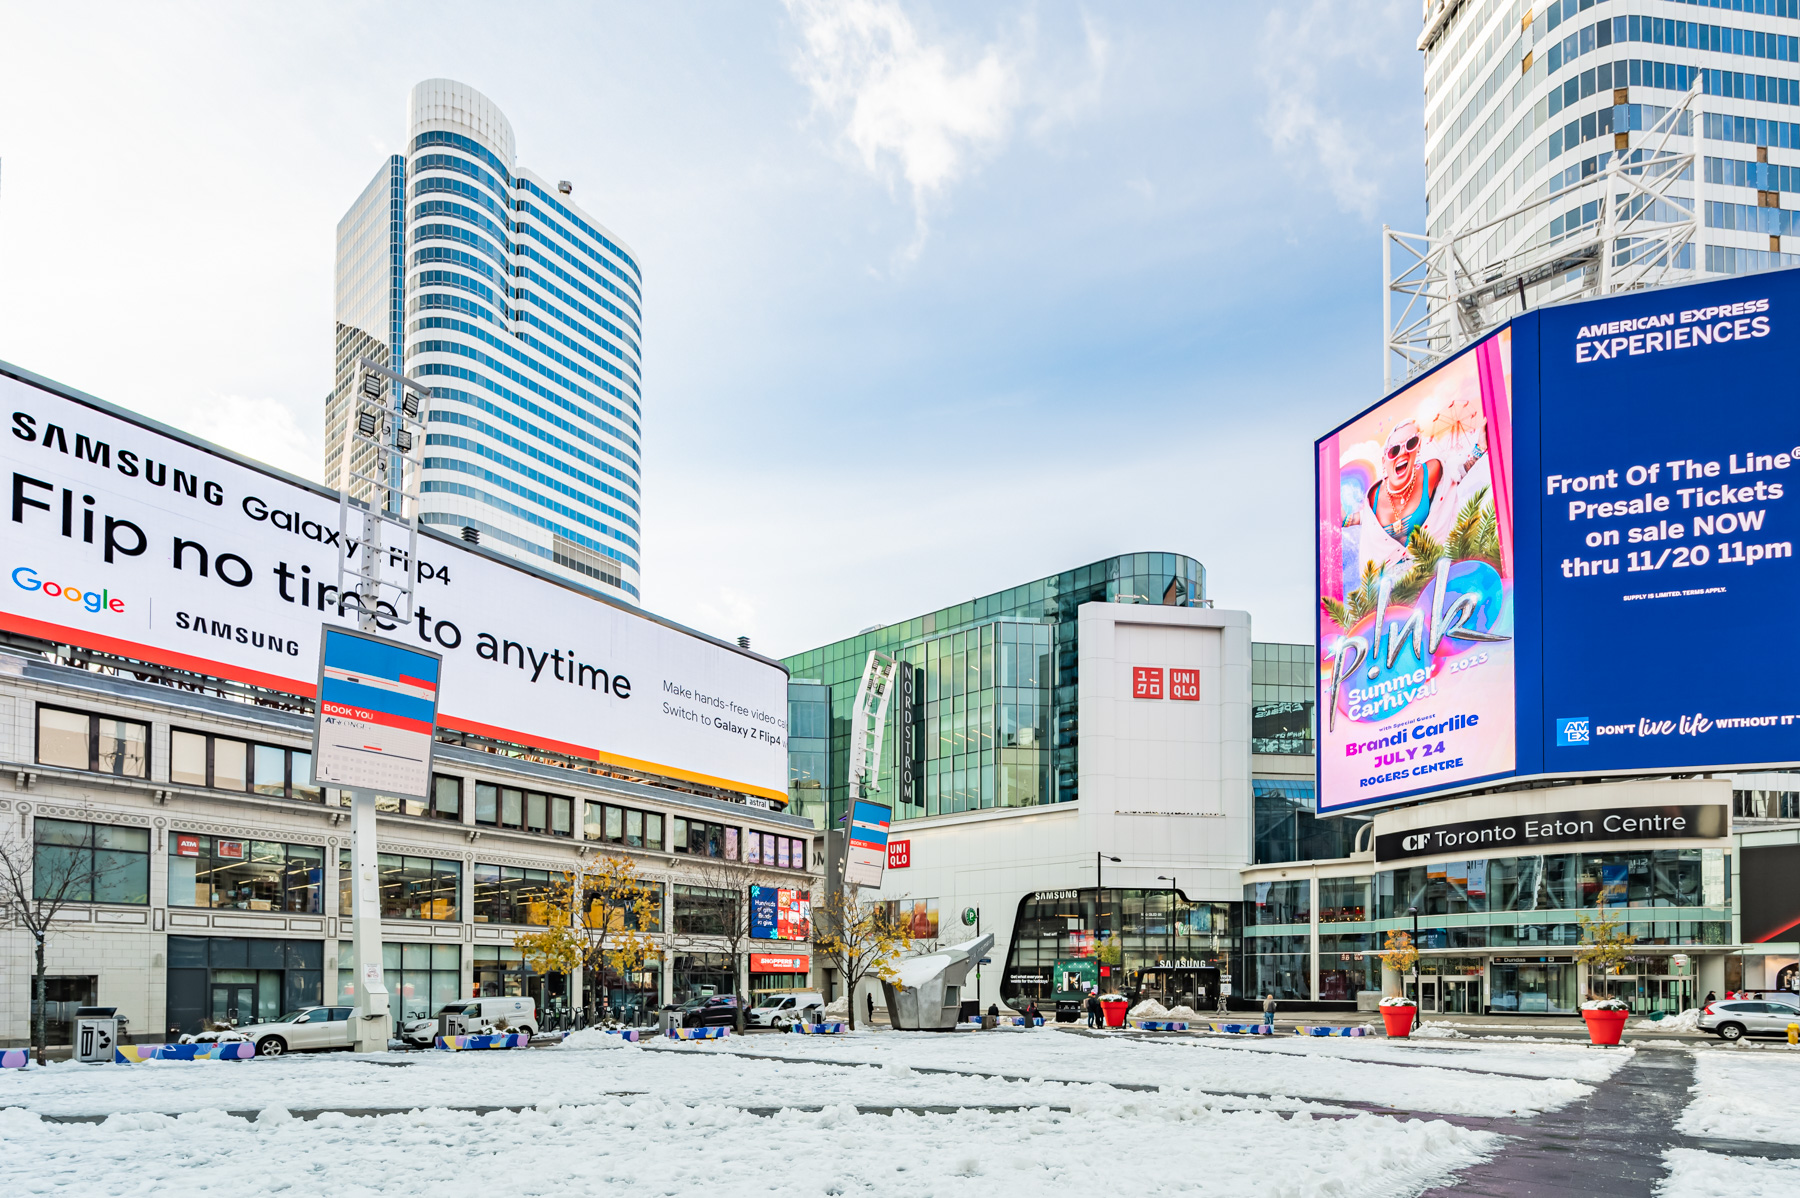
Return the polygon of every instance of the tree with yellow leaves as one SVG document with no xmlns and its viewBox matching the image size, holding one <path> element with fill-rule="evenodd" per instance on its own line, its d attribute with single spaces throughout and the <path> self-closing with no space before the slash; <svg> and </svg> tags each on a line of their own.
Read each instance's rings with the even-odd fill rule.
<svg viewBox="0 0 1800 1198">
<path fill-rule="evenodd" d="M 860 901 L 853 891 L 831 890 L 813 905 L 814 948 L 836 967 L 844 985 L 851 1030 L 856 1026 L 856 991 L 861 982 L 872 977 L 890 983 L 899 981 L 896 965 L 901 954 L 911 945 L 909 922 L 899 917 L 890 903 Z"/>
<path fill-rule="evenodd" d="M 1581 932 L 1580 944 L 1574 956 L 1587 966 L 1590 992 L 1596 997 L 1606 997 L 1603 980 L 1617 974 L 1620 968 L 1631 956 L 1631 946 L 1635 944 L 1637 937 L 1624 931 L 1624 925 L 1615 917 L 1609 918 L 1603 910 L 1598 916 L 1578 915 Z"/>
<path fill-rule="evenodd" d="M 1389 931 L 1386 935 L 1381 959 L 1388 968 L 1403 975 L 1411 971 L 1418 962 L 1419 954 L 1410 934 L 1404 931 Z"/>
<path fill-rule="evenodd" d="M 587 1023 L 595 1022 L 596 997 L 603 995 L 608 973 L 624 978 L 658 956 L 658 946 L 650 933 L 661 931 L 662 885 L 639 878 L 634 860 L 620 856 L 601 856 L 585 860 L 552 884 L 543 930 L 515 933 L 514 944 L 535 971 L 571 974 L 578 968 L 585 969 L 584 1002 Z"/>
</svg>

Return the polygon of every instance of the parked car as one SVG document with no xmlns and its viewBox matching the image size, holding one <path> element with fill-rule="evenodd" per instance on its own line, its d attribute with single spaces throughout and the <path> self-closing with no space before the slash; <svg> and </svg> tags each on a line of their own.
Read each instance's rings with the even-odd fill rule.
<svg viewBox="0 0 1800 1198">
<path fill-rule="evenodd" d="M 1746 1035 L 1777 1035 L 1785 1037 L 1789 1023 L 1800 1022 L 1800 1009 L 1783 1002 L 1740 1000 L 1725 1000 L 1712 1002 L 1704 1008 L 1698 1021 L 1698 1029 L 1712 1033 L 1727 1041 L 1735 1041 Z"/>
<path fill-rule="evenodd" d="M 807 991 L 792 991 L 765 995 L 747 1013 L 748 1025 L 784 1029 L 794 1023 L 808 1021 L 810 1011 L 823 1008 L 826 1003 L 821 993 Z"/>
<path fill-rule="evenodd" d="M 736 995 L 727 994 L 692 1000 L 682 1005 L 680 1012 L 680 1027 L 736 1026 L 740 1002 Z"/>
<path fill-rule="evenodd" d="M 289 1052 L 346 1049 L 351 1047 L 351 1017 L 354 1008 L 347 1006 L 316 1006 L 303 1008 L 285 1015 L 276 1021 L 233 1029 L 229 1038 L 247 1040 L 254 1044 L 258 1057 L 275 1057 Z M 217 1039 L 227 1039 L 222 1033 Z"/>
<path fill-rule="evenodd" d="M 487 997 L 461 1000 L 443 1006 L 435 1018 L 412 1021 L 405 1026 L 402 1036 L 410 1043 L 429 1047 L 438 1036 L 498 1034 L 536 1035 L 539 1025 L 534 999 L 529 997 Z"/>
</svg>

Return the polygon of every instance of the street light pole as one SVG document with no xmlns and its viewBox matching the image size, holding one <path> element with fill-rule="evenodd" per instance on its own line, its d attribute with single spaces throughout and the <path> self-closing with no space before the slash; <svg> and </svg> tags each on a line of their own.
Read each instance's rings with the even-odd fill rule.
<svg viewBox="0 0 1800 1198">
<path fill-rule="evenodd" d="M 1421 1010 L 1422 992 L 1419 984 L 1420 966 L 1418 943 L 1418 910 L 1416 906 L 1407 908 L 1412 920 L 1412 936 L 1411 945 L 1414 956 L 1413 965 L 1414 997 L 1414 1028 L 1418 1027 L 1422 1022 Z"/>
<path fill-rule="evenodd" d="M 1158 876 L 1158 880 L 1166 880 L 1171 883 L 1168 913 L 1169 957 L 1168 963 L 1169 979 L 1169 992 L 1173 995 L 1174 972 L 1176 956 L 1174 945 L 1174 926 L 1177 889 L 1177 881 L 1174 876 Z"/>
<path fill-rule="evenodd" d="M 1101 914 L 1103 899 L 1103 861 L 1122 863 L 1121 858 L 1104 854 L 1097 850 L 1096 855 L 1096 889 L 1093 926 L 1092 930 L 1094 938 L 1094 951 L 1098 955 L 1100 939 L 1099 935 L 1102 918 Z M 1123 953 L 1121 944 L 1120 968 L 1123 968 Z"/>
</svg>

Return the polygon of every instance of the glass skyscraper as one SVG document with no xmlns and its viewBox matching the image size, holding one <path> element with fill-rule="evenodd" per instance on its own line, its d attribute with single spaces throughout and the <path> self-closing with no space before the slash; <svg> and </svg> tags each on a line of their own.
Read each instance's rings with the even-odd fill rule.
<svg viewBox="0 0 1800 1198">
<path fill-rule="evenodd" d="M 338 477 L 343 415 L 359 355 L 405 371 L 432 390 L 420 519 L 634 605 L 640 595 L 642 274 L 634 252 L 571 201 L 571 184 L 551 183 L 515 162 L 513 127 L 493 102 L 465 84 L 434 78 L 412 89 L 407 153 L 389 158 L 340 223 L 338 231 L 336 381 L 327 403 L 325 465 L 328 484 Z"/>
<path fill-rule="evenodd" d="M 1704 212 L 1697 249 L 1686 247 L 1677 266 L 1704 272 L 1735 273 L 1800 263 L 1783 238 L 1798 233 L 1792 213 L 1800 176 L 1800 0 L 1432 0 L 1424 5 L 1425 145 L 1429 234 L 1442 237 L 1493 222 L 1490 233 L 1462 256 L 1472 267 L 1595 230 L 1601 204 L 1596 179 L 1618 155 L 1640 156 L 1662 138 L 1649 132 L 1696 87 L 1700 93 L 1669 143 L 1670 149 L 1700 153 L 1704 174 L 1671 190 L 1684 201 L 1701 188 Z M 1569 290 L 1574 276 L 1551 274 L 1523 287 L 1534 307 Z M 1508 220 L 1498 218 L 1540 199 L 1543 203 Z"/>
</svg>

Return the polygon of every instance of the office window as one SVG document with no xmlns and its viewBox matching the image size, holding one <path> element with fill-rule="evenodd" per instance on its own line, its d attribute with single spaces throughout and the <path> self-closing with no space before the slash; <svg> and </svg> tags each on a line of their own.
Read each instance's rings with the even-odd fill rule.
<svg viewBox="0 0 1800 1198">
<path fill-rule="evenodd" d="M 149 872 L 149 829 L 37 818 L 34 823 L 33 885 L 37 898 L 61 896 L 70 901 L 144 905 L 148 903 Z"/>
<path fill-rule="evenodd" d="M 37 763 L 44 765 L 97 772 L 120 777 L 147 778 L 149 774 L 149 725 L 140 722 L 115 719 L 96 714 L 39 706 L 37 710 Z"/>
<path fill-rule="evenodd" d="M 475 789 L 475 819 L 478 824 L 497 825 L 499 816 L 499 789 L 495 784 L 477 781 Z"/>
<path fill-rule="evenodd" d="M 681 934 L 704 935 L 725 935 L 731 921 L 734 906 L 742 901 L 742 895 L 737 891 L 676 884 L 674 888 L 674 932 Z"/>
<path fill-rule="evenodd" d="M 440 921 L 459 920 L 461 862 L 383 853 L 377 855 L 377 874 L 382 918 Z M 351 851 L 346 848 L 339 851 L 339 909 L 341 915 L 348 916 L 353 912 L 351 886 Z"/>
<path fill-rule="evenodd" d="M 431 813 L 434 817 L 460 822 L 462 801 L 462 782 L 460 778 L 438 775 L 433 775 L 433 802 Z"/>
<path fill-rule="evenodd" d="M 478 923 L 496 923 L 547 926 L 550 908 L 555 899 L 550 871 L 477 863 L 474 867 L 473 920 Z"/>
<path fill-rule="evenodd" d="M 170 753 L 172 783 L 320 802 L 324 792 L 311 782 L 312 760 L 310 751 L 253 743 L 244 740 L 177 729 L 171 730 Z"/>
<path fill-rule="evenodd" d="M 325 855 L 323 847 L 220 837 L 171 831 L 168 838 L 169 865 L 168 902 L 173 906 L 316 914 L 323 913 L 323 870 Z"/>
</svg>

